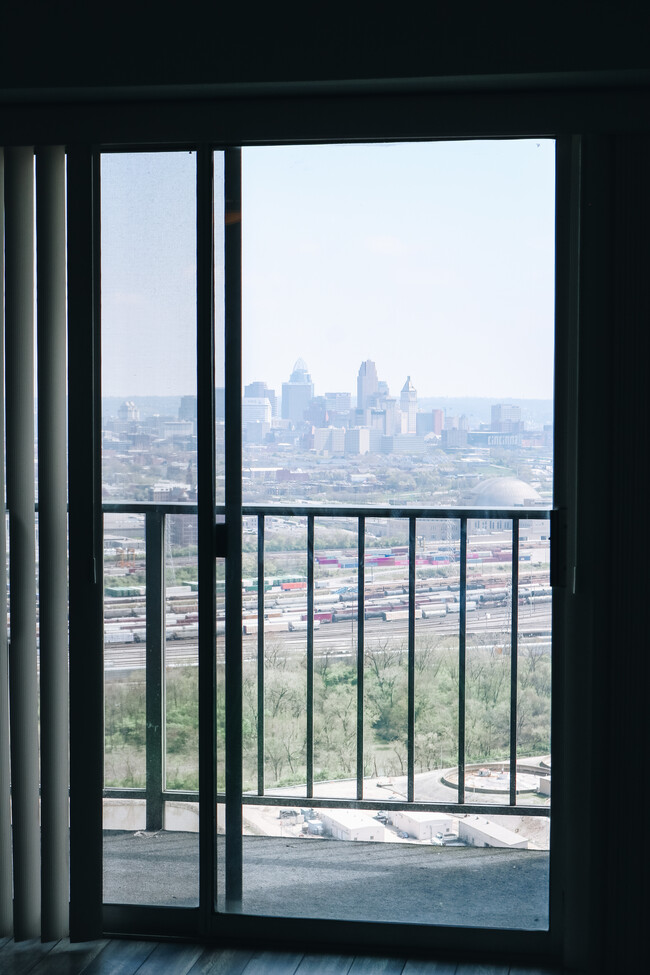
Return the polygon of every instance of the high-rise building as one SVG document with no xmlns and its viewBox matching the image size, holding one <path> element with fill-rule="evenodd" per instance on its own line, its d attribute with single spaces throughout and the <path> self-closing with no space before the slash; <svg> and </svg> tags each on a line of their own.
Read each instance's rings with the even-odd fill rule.
<svg viewBox="0 0 650 975">
<path fill-rule="evenodd" d="M 323 427 L 328 424 L 329 416 L 325 397 L 319 396 L 312 399 L 306 412 L 305 417 L 308 423 L 316 427 Z"/>
<path fill-rule="evenodd" d="M 278 416 L 278 399 L 274 390 L 268 387 L 265 381 L 255 381 L 244 386 L 244 396 L 247 398 L 266 398 L 269 402 L 271 406 L 272 416 Z"/>
<path fill-rule="evenodd" d="M 370 450 L 370 430 L 366 427 L 356 427 L 346 431 L 345 436 L 345 453 L 354 455 L 361 454 L 367 454 Z"/>
<path fill-rule="evenodd" d="M 303 359 L 299 358 L 294 365 L 289 381 L 282 384 L 282 418 L 290 420 L 295 426 L 303 422 L 305 418 L 305 413 L 308 409 L 314 396 L 314 387 L 306 364 Z"/>
<path fill-rule="evenodd" d="M 351 410 L 351 394 L 348 392 L 338 391 L 340 392 L 325 392 L 326 408 L 330 411 L 343 412 Z"/>
<path fill-rule="evenodd" d="M 361 363 L 357 379 L 357 409 L 364 409 L 375 404 L 370 402 L 371 398 L 377 393 L 379 384 L 375 362 L 371 360 L 366 360 Z"/>
<path fill-rule="evenodd" d="M 329 392 L 325 394 L 325 401 L 329 422 L 335 426 L 343 426 L 348 427 L 350 424 L 351 411 L 352 407 L 351 403 L 352 399 L 351 392 Z"/>
<path fill-rule="evenodd" d="M 259 397 L 245 396 L 242 401 L 242 423 L 254 421 L 267 423 L 270 427 L 271 417 L 271 405 L 266 397 Z"/>
<path fill-rule="evenodd" d="M 140 414 L 138 409 L 135 405 L 133 401 L 124 401 L 118 409 L 118 417 L 121 422 L 137 422 L 140 418 Z"/>
<path fill-rule="evenodd" d="M 242 398 L 242 433 L 245 441 L 251 443 L 261 443 L 270 431 L 271 427 L 271 404 L 266 397 L 247 397 Z"/>
<path fill-rule="evenodd" d="M 440 437 L 443 426 L 444 414 L 442 410 L 437 409 L 426 412 L 418 412 L 416 416 L 416 431 L 417 435 L 435 434 Z"/>
<path fill-rule="evenodd" d="M 390 395 L 389 387 L 387 381 L 383 380 L 379 380 L 377 387 L 377 395 L 380 399 L 384 399 Z"/>
<path fill-rule="evenodd" d="M 322 454 L 332 456 L 343 456 L 345 448 L 345 444 L 346 432 L 345 428 L 326 427 L 322 428 L 313 428 L 311 438 L 311 448 L 318 454 Z"/>
<path fill-rule="evenodd" d="M 521 418 L 521 411 L 520 407 L 510 404 L 496 404 L 491 407 L 491 429 L 497 432 L 514 433 L 521 432 L 523 428 Z"/>
<path fill-rule="evenodd" d="M 463 447 L 467 446 L 468 440 L 468 434 L 466 430 L 461 430 L 457 427 L 445 428 L 442 433 L 442 447 Z"/>
<path fill-rule="evenodd" d="M 402 414 L 406 415 L 405 433 L 412 434 L 416 434 L 417 423 L 416 419 L 417 411 L 417 392 L 411 381 L 409 375 L 400 393 L 400 407 Z"/>
<path fill-rule="evenodd" d="M 395 397 L 387 397 L 384 402 L 384 433 L 389 436 L 401 432 L 401 426 L 400 411 Z"/>
<path fill-rule="evenodd" d="M 178 414 L 178 419 L 182 421 L 195 421 L 197 418 L 197 397 L 192 395 L 185 395 L 181 397 Z"/>
</svg>

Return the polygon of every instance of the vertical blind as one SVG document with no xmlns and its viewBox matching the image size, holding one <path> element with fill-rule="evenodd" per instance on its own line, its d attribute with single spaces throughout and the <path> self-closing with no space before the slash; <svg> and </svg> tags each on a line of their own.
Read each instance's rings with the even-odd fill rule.
<svg viewBox="0 0 650 975">
<path fill-rule="evenodd" d="M 68 929 L 68 704 L 66 374 L 65 156 L 63 147 L 12 147 L 0 152 L 0 205 L 2 212 L 4 293 L 2 353 L 4 357 L 4 416 L 6 432 L 5 474 L 7 519 L 3 509 L 0 527 L 0 587 L 6 601 L 6 567 L 8 550 L 9 615 L 0 637 L 0 933 L 19 939 L 42 937 L 45 941 L 65 936 Z M 35 415 L 38 423 L 38 516 L 35 501 Z M 37 385 L 34 381 L 35 350 L 38 358 Z"/>
</svg>

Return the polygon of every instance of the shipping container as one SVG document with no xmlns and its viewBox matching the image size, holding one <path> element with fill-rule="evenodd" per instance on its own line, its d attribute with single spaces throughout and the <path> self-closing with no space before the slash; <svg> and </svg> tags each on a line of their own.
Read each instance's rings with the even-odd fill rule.
<svg viewBox="0 0 650 975">
<path fill-rule="evenodd" d="M 389 611 L 383 614 L 383 619 L 386 621 L 393 621 L 408 620 L 409 616 L 409 612 L 408 609 Z M 422 609 L 415 609 L 414 614 L 416 619 L 422 619 Z"/>
<path fill-rule="evenodd" d="M 308 620 L 291 620 L 289 623 L 289 630 L 293 632 L 300 631 L 306 631 L 308 628 Z M 320 625 L 320 621 L 314 618 L 313 626 L 314 630 L 318 629 Z"/>
</svg>

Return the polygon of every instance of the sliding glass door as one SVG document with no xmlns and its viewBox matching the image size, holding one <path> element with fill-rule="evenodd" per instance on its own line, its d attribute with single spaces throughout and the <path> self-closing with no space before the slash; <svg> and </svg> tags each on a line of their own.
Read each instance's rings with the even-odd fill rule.
<svg viewBox="0 0 650 975">
<path fill-rule="evenodd" d="M 343 921 L 366 939 L 377 921 L 411 931 L 469 929 L 541 939 L 550 928 L 551 678 L 552 616 L 550 529 L 553 502 L 555 145 L 548 140 L 301 146 L 102 155 L 102 435 L 104 542 L 104 902 L 192 910 L 213 933 L 289 935 L 297 917 L 322 932 Z"/>
<path fill-rule="evenodd" d="M 225 373 L 226 515 L 243 513 L 237 568 L 226 575 L 225 658 L 217 657 L 217 730 L 224 726 L 224 775 L 216 777 L 225 812 L 216 910 L 254 916 L 544 931 L 549 927 L 551 660 L 550 512 L 553 503 L 555 143 L 519 141 L 251 148 L 242 151 L 241 222 L 225 220 L 241 232 L 241 365 L 238 335 Z"/>
</svg>

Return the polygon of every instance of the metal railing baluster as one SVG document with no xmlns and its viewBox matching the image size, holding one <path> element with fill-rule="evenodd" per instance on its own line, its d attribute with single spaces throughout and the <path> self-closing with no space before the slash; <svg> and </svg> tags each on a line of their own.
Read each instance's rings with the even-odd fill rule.
<svg viewBox="0 0 650 975">
<path fill-rule="evenodd" d="M 164 546 L 165 514 L 157 511 L 149 511 L 145 516 L 145 526 L 146 618 L 146 662 L 145 677 L 146 699 L 146 827 L 151 833 L 163 829 L 164 814 L 163 791 L 165 787 L 164 774 L 164 739 L 165 703 L 164 660 L 165 628 L 164 593 Z"/>
<path fill-rule="evenodd" d="M 416 550 L 416 517 L 409 517 L 409 559 L 408 566 L 409 570 L 408 597 L 408 681 L 407 730 L 407 797 L 409 802 L 414 801 L 415 730 L 415 612 Z"/>
<path fill-rule="evenodd" d="M 258 617 L 257 638 L 257 785 L 258 795 L 263 796 L 265 792 L 265 692 L 264 686 L 265 670 L 265 661 L 264 657 L 265 643 L 264 617 L 265 601 L 264 581 L 265 577 L 264 556 L 265 516 L 258 513 L 257 520 L 258 557 L 257 570 L 257 613 Z"/>
<path fill-rule="evenodd" d="M 467 516 L 462 516 L 460 520 L 460 578 L 459 601 L 459 697 L 458 720 L 458 803 L 465 803 L 465 717 L 466 695 L 466 604 L 467 582 Z"/>
<path fill-rule="evenodd" d="M 313 796 L 314 756 L 314 650 L 313 646 L 314 628 L 314 515 L 308 515 L 307 522 L 307 613 L 307 676 L 306 749 L 306 794 L 309 799 Z"/>
<path fill-rule="evenodd" d="M 367 516 L 409 518 L 408 564 L 407 787 L 403 802 L 396 801 L 395 808 L 430 808 L 481 811 L 486 804 L 466 802 L 465 782 L 467 665 L 468 520 L 483 517 L 487 513 L 469 509 L 455 515 L 460 525 L 459 561 L 458 698 L 458 784 L 456 803 L 428 803 L 415 801 L 415 670 L 417 518 L 450 517 L 448 510 L 396 511 L 389 516 L 383 509 L 346 509 L 347 516 L 356 518 L 358 526 L 356 752 L 356 799 L 322 800 L 314 797 L 314 705 L 315 517 L 340 517 L 340 509 L 322 508 L 314 511 L 294 506 L 289 514 L 307 519 L 307 677 L 306 710 L 306 795 L 316 806 L 369 809 L 376 805 L 364 799 L 364 670 L 366 601 L 365 582 L 365 530 Z M 162 829 L 164 802 L 172 797 L 191 802 L 198 795 L 192 791 L 166 790 L 164 779 L 164 661 L 165 632 L 164 599 L 164 535 L 166 514 L 194 514 L 197 506 L 192 504 L 108 503 L 102 506 L 105 512 L 138 512 L 145 515 L 147 591 L 146 621 L 147 625 L 146 668 L 147 714 L 147 780 L 145 789 L 104 788 L 103 795 L 147 799 L 147 829 Z M 257 579 L 258 595 L 257 618 L 257 791 L 241 797 L 238 806 L 260 800 L 262 804 L 295 805 L 303 801 L 285 796 L 267 796 L 265 782 L 265 654 L 265 515 L 278 513 L 278 507 L 249 506 L 244 512 L 257 518 Z M 508 805 L 489 805 L 489 809 L 502 814 L 529 807 L 516 807 L 519 559 L 520 519 L 548 519 L 548 512 L 532 509 L 524 512 L 507 511 L 512 524 L 512 570 L 510 708 L 510 784 Z M 548 816 L 547 807 L 539 807 L 539 815 Z M 217 795 L 215 801 L 225 801 L 226 795 Z"/>
<path fill-rule="evenodd" d="M 511 602 L 510 677 L 510 805 L 516 805 L 517 797 L 517 696 L 518 630 L 519 552 L 519 520 L 512 518 L 512 586 Z"/>
<path fill-rule="evenodd" d="M 357 585 L 358 607 L 357 646 L 357 724 L 356 735 L 357 753 L 356 757 L 357 771 L 357 799 L 363 799 L 364 745 L 364 652 L 365 630 L 365 517 L 358 517 L 358 572 Z"/>
</svg>

